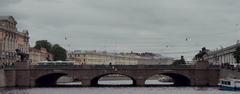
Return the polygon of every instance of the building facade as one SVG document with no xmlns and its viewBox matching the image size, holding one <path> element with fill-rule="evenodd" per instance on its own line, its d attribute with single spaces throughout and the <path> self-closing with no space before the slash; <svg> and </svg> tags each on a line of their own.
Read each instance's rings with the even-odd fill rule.
<svg viewBox="0 0 240 94">
<path fill-rule="evenodd" d="M 68 60 L 73 61 L 74 61 L 78 64 L 82 65 L 83 64 L 106 65 L 112 64 L 113 65 L 148 65 L 165 64 L 172 64 L 173 60 L 174 59 L 166 58 L 159 58 L 143 56 L 140 56 L 133 53 L 111 53 L 105 52 L 89 51 L 85 51 L 77 50 L 79 51 L 68 52 L 67 56 Z"/>
<path fill-rule="evenodd" d="M 138 62 L 138 65 L 171 65 L 173 63 L 174 59 L 172 58 L 153 58 L 139 57 L 141 58 L 137 58 Z"/>
<path fill-rule="evenodd" d="M 52 61 L 53 59 L 53 55 L 47 51 L 48 50 L 44 48 L 38 49 L 34 48 L 30 48 L 29 51 L 29 58 L 31 62 L 32 65 L 36 65 L 41 62 L 44 61 Z"/>
<path fill-rule="evenodd" d="M 211 64 L 216 65 L 220 65 L 226 63 L 227 63 L 231 65 L 236 65 L 236 61 L 233 54 L 236 50 L 237 47 L 240 47 L 240 43 L 237 43 L 233 45 L 225 48 L 223 48 L 219 50 L 212 51 L 208 51 L 208 54 L 204 56 L 205 61 L 206 60 Z"/>
<path fill-rule="evenodd" d="M 93 51 L 82 51 L 78 50 L 78 51 L 69 52 L 67 55 L 68 60 L 74 61 L 78 64 L 80 65 L 84 64 L 88 64 L 92 65 L 90 64 L 99 65 L 107 65 L 111 64 L 116 65 L 135 65 L 137 64 L 137 60 L 134 57 L 122 55 L 114 53 L 101 52 Z"/>
<path fill-rule="evenodd" d="M 25 30 L 21 32 L 18 31 L 16 26 L 17 24 L 16 20 L 11 16 L 0 16 L 0 57 L 0 64 L 14 64 L 12 63 L 16 62 L 18 56 L 16 54 L 15 49 L 20 49 L 22 52 L 27 53 L 29 52 L 29 37 L 28 30 Z"/>
</svg>

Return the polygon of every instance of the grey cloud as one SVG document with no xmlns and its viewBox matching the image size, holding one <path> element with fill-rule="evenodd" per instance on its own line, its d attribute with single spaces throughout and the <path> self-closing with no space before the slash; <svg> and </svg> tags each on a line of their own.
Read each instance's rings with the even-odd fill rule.
<svg viewBox="0 0 240 94">
<path fill-rule="evenodd" d="M 6 7 L 12 4 L 16 4 L 21 2 L 23 0 L 1 0 L 0 3 L 0 7 Z"/>
<path fill-rule="evenodd" d="M 240 36 L 240 27 L 238 32 L 235 28 L 235 24 L 240 23 L 239 19 L 240 15 L 239 11 L 240 1 L 234 0 L 213 0 L 209 1 L 203 0 L 144 0 L 71 0 L 22 0 L 17 2 L 17 0 L 7 0 L 3 1 L 0 1 L 0 5 L 3 4 L 0 10 L 0 14 L 12 15 L 17 19 L 19 28 L 22 29 L 26 28 L 29 29 L 31 36 L 31 45 L 33 45 L 35 40 L 43 39 L 47 39 L 52 42 L 61 44 L 68 49 L 87 49 L 127 51 L 131 50 L 136 51 L 142 51 L 165 52 L 163 53 L 172 52 L 190 52 L 183 55 L 190 57 L 200 49 L 203 45 L 213 50 L 221 45 L 225 46 L 233 44 Z M 176 57 L 182 54 L 165 54 Z M 69 40 L 63 40 L 66 36 Z M 189 37 L 188 41 L 184 40 Z"/>
</svg>

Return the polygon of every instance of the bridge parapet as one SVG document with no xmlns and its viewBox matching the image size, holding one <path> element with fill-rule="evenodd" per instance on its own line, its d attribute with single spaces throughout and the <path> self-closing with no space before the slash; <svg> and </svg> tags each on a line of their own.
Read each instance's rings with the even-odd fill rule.
<svg viewBox="0 0 240 94">
<path fill-rule="evenodd" d="M 110 65 L 112 66 L 108 65 L 66 65 L 68 66 L 64 65 L 66 66 L 58 65 L 33 65 L 32 64 L 31 69 L 194 69 L 194 66 L 192 65 L 173 65 L 175 66 L 171 65 Z"/>
<path fill-rule="evenodd" d="M 197 61 L 194 66 L 195 66 L 195 69 L 220 69 L 220 66 L 218 65 L 212 65 L 208 63 L 210 62 L 202 60 L 201 61 Z"/>
<path fill-rule="evenodd" d="M 216 65 L 197 64 L 195 65 L 110 65 L 112 66 L 108 65 L 33 65 L 29 66 L 31 65 L 25 66 L 27 65 L 19 65 L 21 64 L 14 66 L 8 66 L 4 68 L 4 70 L 8 70 L 25 69 L 30 69 L 28 68 L 33 69 L 220 69 L 220 66 Z"/>
</svg>

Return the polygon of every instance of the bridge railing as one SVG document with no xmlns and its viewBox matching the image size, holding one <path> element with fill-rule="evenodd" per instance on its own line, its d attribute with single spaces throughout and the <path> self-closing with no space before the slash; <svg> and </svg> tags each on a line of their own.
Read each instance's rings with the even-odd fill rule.
<svg viewBox="0 0 240 94">
<path fill-rule="evenodd" d="M 68 65 L 64 66 L 60 65 L 34 65 L 32 66 L 31 67 L 31 68 L 40 69 L 44 68 L 49 69 L 59 68 L 66 69 L 80 69 L 78 68 L 83 69 L 191 69 L 195 67 L 192 65 Z"/>
<path fill-rule="evenodd" d="M 35 69 L 193 69 L 197 66 L 191 65 L 31 65 L 30 68 Z M 2 69 L 9 70 L 16 69 L 16 66 L 6 66 Z M 221 67 L 217 65 L 209 65 L 208 68 L 211 69 L 218 69 Z"/>
</svg>

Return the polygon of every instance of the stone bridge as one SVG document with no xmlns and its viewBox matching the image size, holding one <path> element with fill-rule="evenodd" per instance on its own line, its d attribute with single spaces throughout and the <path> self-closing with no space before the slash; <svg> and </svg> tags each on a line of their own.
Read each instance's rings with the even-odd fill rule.
<svg viewBox="0 0 240 94">
<path fill-rule="evenodd" d="M 150 77 L 154 75 L 164 75 L 168 76 L 172 78 L 174 82 L 174 85 L 181 86 L 216 86 L 218 82 L 219 76 L 219 68 L 217 67 L 211 66 L 203 67 L 199 67 L 195 65 L 180 65 L 176 66 L 164 65 L 115 65 L 111 66 L 107 65 L 93 65 L 75 66 L 71 65 L 69 66 L 31 66 L 19 67 L 7 68 L 3 71 L 5 71 L 5 80 L 7 86 L 24 86 L 28 87 L 43 86 L 52 86 L 56 85 L 56 83 L 57 79 L 63 76 L 69 76 L 80 81 L 81 81 L 83 86 L 98 86 L 98 81 L 101 77 L 112 74 L 119 74 L 124 75 L 132 79 L 133 83 L 132 85 L 135 86 L 145 86 L 145 81 Z"/>
</svg>

